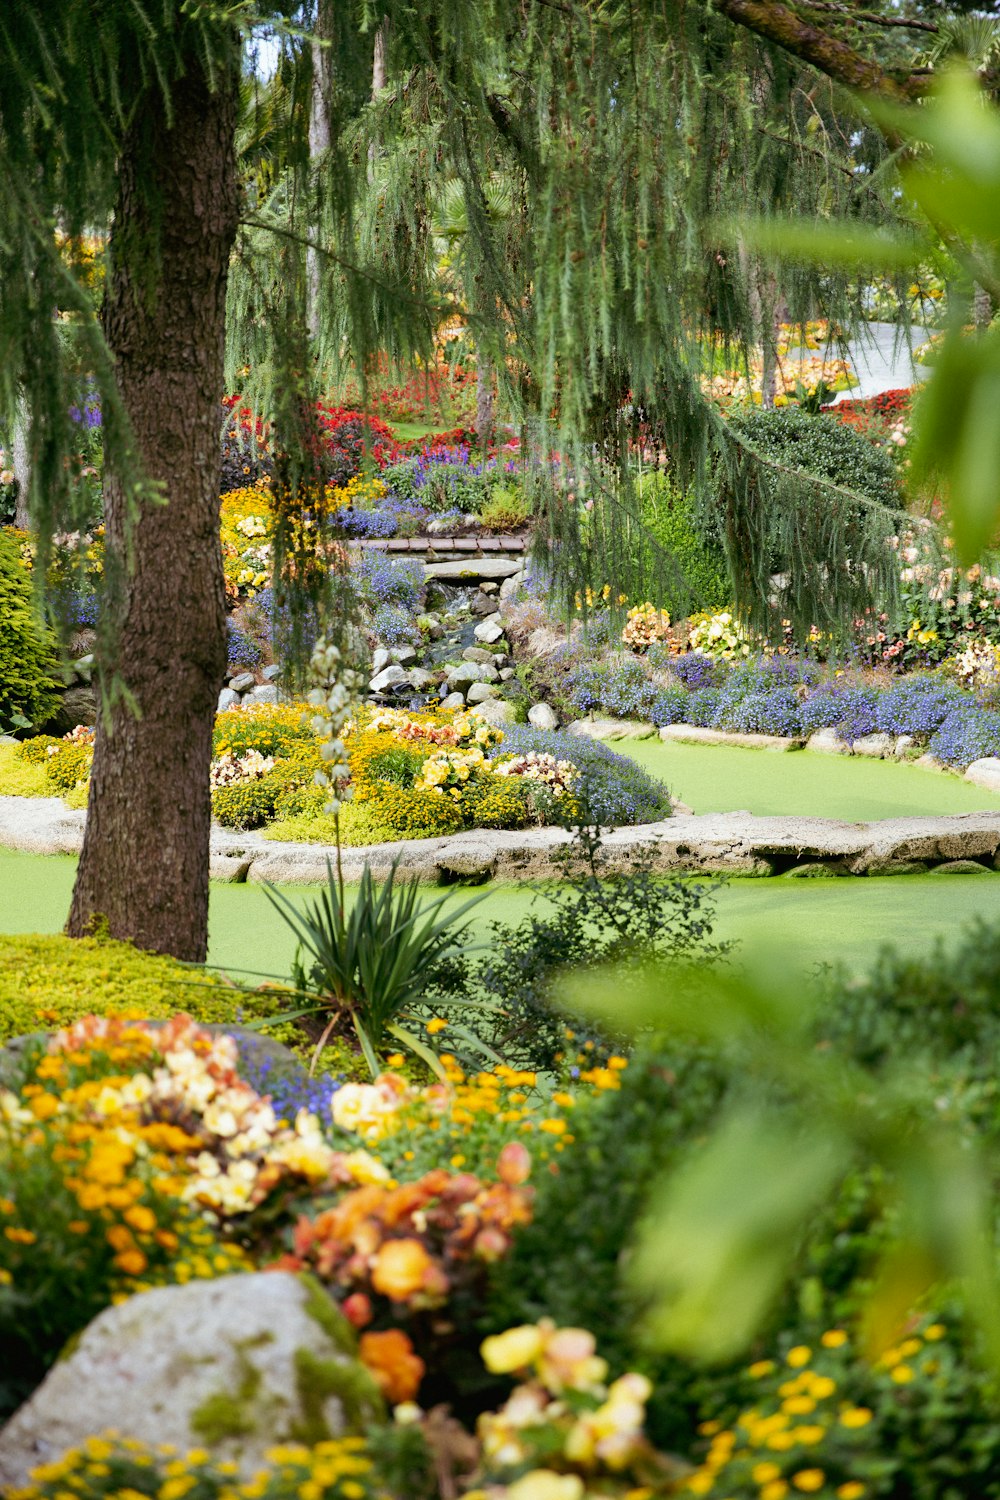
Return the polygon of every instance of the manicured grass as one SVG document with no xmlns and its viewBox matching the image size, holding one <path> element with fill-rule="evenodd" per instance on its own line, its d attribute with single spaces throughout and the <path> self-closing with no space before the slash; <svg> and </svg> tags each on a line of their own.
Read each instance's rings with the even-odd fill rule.
<svg viewBox="0 0 1000 1500">
<path fill-rule="evenodd" d="M 889 942 L 912 952 L 927 952 L 939 936 L 953 941 L 966 921 L 975 916 L 1000 921 L 1000 876 L 950 876 L 930 875 L 878 878 L 735 880 L 717 894 L 717 937 L 738 939 L 747 955 L 764 949 L 779 954 L 782 965 L 804 976 L 818 964 L 842 962 L 855 973 L 867 968 L 881 945 Z M 210 961 L 234 973 L 286 976 L 295 940 L 258 885 L 221 885 L 211 888 Z M 66 919 L 76 861 L 67 856 L 37 856 L 0 849 L 0 932 L 58 932 Z M 472 943 L 483 941 L 493 920 L 516 921 L 530 906 L 533 891 L 523 886 L 490 885 L 484 888 L 485 900 L 473 915 Z M 288 887 L 292 900 L 305 903 L 314 893 L 309 887 Z M 469 891 L 457 891 L 455 899 L 468 899 Z"/>
<path fill-rule="evenodd" d="M 668 784 L 672 792 L 697 813 L 746 810 L 756 814 L 806 814 L 855 822 L 895 817 L 1000 810 L 1000 797 L 953 776 L 906 764 L 855 757 L 826 756 L 809 752 L 779 752 L 721 746 L 689 745 L 652 739 L 612 741 L 612 748 L 631 757 Z"/>
</svg>

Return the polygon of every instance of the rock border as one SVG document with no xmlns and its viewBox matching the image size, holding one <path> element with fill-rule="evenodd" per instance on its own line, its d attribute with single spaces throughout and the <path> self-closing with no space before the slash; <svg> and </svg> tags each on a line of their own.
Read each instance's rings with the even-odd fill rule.
<svg viewBox="0 0 1000 1500">
<path fill-rule="evenodd" d="M 626 868 L 639 851 L 650 854 L 657 872 L 776 877 L 899 875 L 928 872 L 978 874 L 1000 869 L 1000 810 L 992 812 L 912 817 L 857 823 L 810 817 L 753 815 L 747 812 L 700 815 L 681 813 L 659 822 L 609 830 L 604 845 L 609 872 Z M 375 875 L 384 874 L 397 854 L 403 873 L 437 885 L 556 878 L 562 871 L 553 854 L 570 839 L 563 830 L 548 828 L 522 831 L 472 831 L 444 837 L 346 849 L 341 857 L 345 879 L 356 882 L 367 865 Z M 210 873 L 213 879 L 230 882 L 312 884 L 325 881 L 327 862 L 336 857 L 332 847 L 266 840 L 254 832 L 243 835 L 216 828 L 212 832 Z M 34 854 L 78 853 L 82 845 L 85 813 L 68 810 L 59 798 L 0 797 L 0 844 Z"/>
</svg>

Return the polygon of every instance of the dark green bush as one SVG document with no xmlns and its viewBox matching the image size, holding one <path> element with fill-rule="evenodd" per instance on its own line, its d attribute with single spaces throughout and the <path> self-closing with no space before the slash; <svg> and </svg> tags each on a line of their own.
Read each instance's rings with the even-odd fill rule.
<svg viewBox="0 0 1000 1500">
<path fill-rule="evenodd" d="M 824 415 L 811 416 L 791 407 L 782 409 L 758 410 L 733 416 L 730 423 L 760 454 L 779 463 L 820 477 L 890 507 L 901 506 L 901 495 L 895 466 L 888 452 L 872 444 L 836 418 Z"/>
<path fill-rule="evenodd" d="M 664 585 L 662 605 L 675 620 L 697 610 L 717 611 L 731 603 L 732 590 L 721 540 L 709 521 L 700 515 L 694 497 L 676 492 L 663 474 L 650 474 L 640 484 L 642 522 L 656 543 L 668 553 L 670 560 L 664 563 Z"/>
<path fill-rule="evenodd" d="M 59 690 L 56 678 L 58 667 L 54 638 L 38 620 L 33 608 L 31 581 L 21 561 L 18 542 L 0 529 L 0 702 L 0 728 L 4 728 L 16 713 L 40 728 L 55 714 L 59 700 Z"/>
</svg>

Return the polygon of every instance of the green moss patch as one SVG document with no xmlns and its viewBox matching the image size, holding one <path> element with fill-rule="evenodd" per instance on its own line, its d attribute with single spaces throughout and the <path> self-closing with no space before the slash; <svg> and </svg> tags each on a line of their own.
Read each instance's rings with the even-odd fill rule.
<svg viewBox="0 0 1000 1500">
<path fill-rule="evenodd" d="M 166 1018 L 182 1010 L 204 1023 L 230 1024 L 269 1017 L 287 1007 L 280 995 L 238 991 L 209 973 L 162 956 L 143 953 L 126 943 L 100 939 L 72 939 L 62 936 L 0 936 L 0 1044 L 14 1036 L 66 1026 L 85 1014 L 131 1011 L 148 1018 Z"/>
</svg>

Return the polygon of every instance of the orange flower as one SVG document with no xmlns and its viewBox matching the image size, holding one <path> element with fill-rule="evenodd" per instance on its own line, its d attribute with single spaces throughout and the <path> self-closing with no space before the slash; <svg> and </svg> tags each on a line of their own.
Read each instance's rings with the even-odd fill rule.
<svg viewBox="0 0 1000 1500">
<path fill-rule="evenodd" d="M 372 1285 L 375 1290 L 397 1301 L 402 1301 L 423 1288 L 425 1275 L 431 1265 L 430 1258 L 421 1242 L 413 1237 L 384 1241 L 377 1254 L 371 1276 Z"/>
<path fill-rule="evenodd" d="M 500 1181 L 511 1187 L 517 1186 L 527 1180 L 531 1171 L 531 1156 L 526 1147 L 520 1142 L 508 1142 L 499 1153 L 497 1165 Z"/>
<path fill-rule="evenodd" d="M 424 1361 L 415 1353 L 408 1335 L 398 1328 L 385 1331 L 362 1333 L 359 1342 L 359 1353 L 362 1361 L 370 1371 L 388 1401 L 394 1405 L 414 1399 L 425 1371 Z"/>
</svg>

